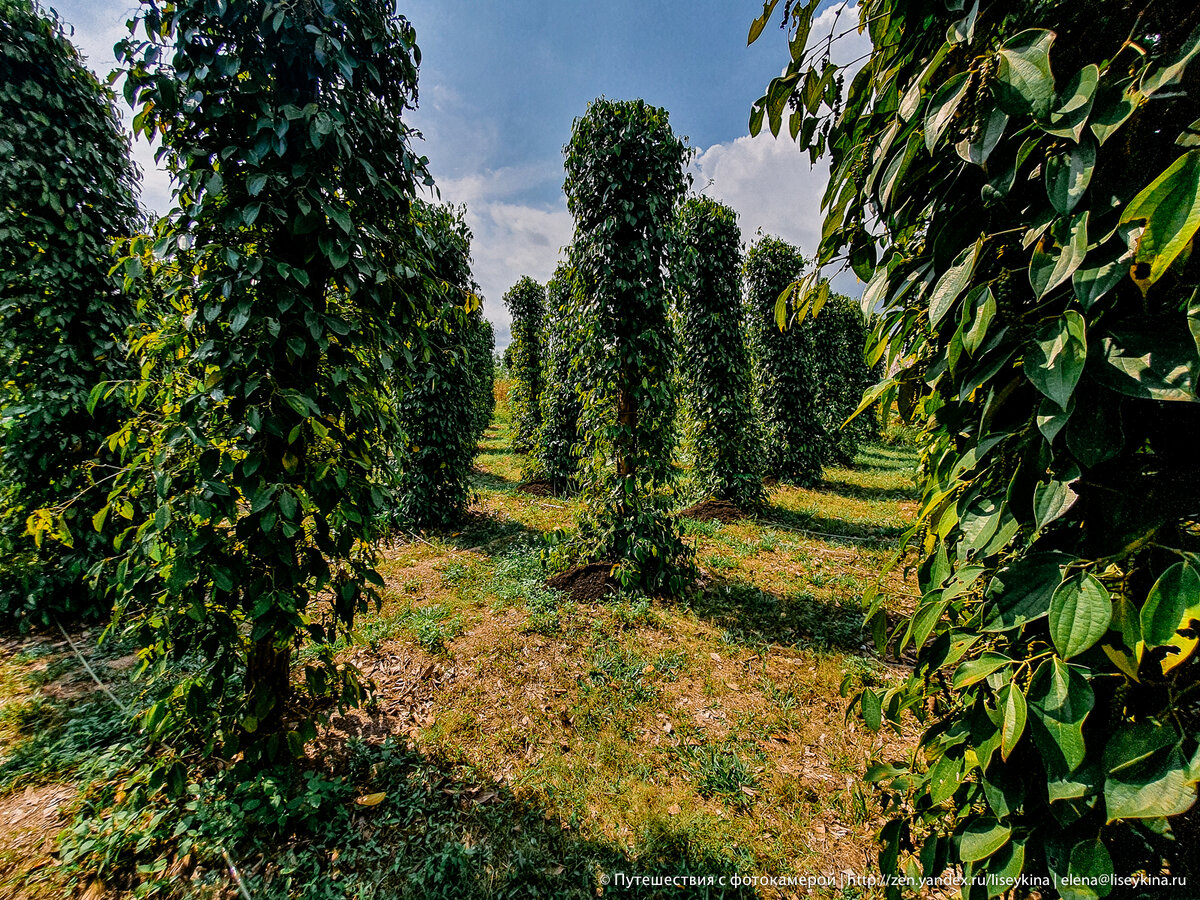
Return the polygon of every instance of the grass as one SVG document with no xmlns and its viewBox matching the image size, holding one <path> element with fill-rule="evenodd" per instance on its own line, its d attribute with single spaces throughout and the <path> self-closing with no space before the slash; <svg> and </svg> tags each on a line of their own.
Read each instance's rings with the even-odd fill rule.
<svg viewBox="0 0 1200 900">
<path fill-rule="evenodd" d="M 580 604 L 545 586 L 547 534 L 572 527 L 581 501 L 520 493 L 523 458 L 510 452 L 508 406 L 502 402 L 477 456 L 476 499 L 458 531 L 397 535 L 381 568 L 387 583 L 382 609 L 358 622 L 360 645 L 344 649 L 378 686 L 373 713 L 355 712 L 334 719 L 314 750 L 310 773 L 320 777 L 288 787 L 289 802 L 312 807 L 273 830 L 237 824 L 240 811 L 216 790 L 204 807 L 221 828 L 254 897 L 596 897 L 606 873 L 811 875 L 871 869 L 880 814 L 872 793 L 858 784 L 866 758 L 884 740 L 846 717 L 840 687 L 887 684 L 900 674 L 867 651 L 859 599 L 891 553 L 915 509 L 912 453 L 901 444 L 866 447 L 855 468 L 831 470 L 816 488 L 776 487 L 762 516 L 729 524 L 683 520 L 680 527 L 701 568 L 701 584 L 692 595 L 672 602 L 623 594 L 595 604 Z M 31 682 L 26 661 L 0 663 L 0 695 L 10 699 L 0 712 L 0 792 L 63 772 L 80 772 L 103 718 L 102 708 L 82 705 L 80 722 L 46 691 L 67 674 L 69 663 L 48 663 Z M 185 861 L 171 860 L 173 884 L 207 885 L 230 896 L 231 886 L 214 844 Z M 883 585 L 892 607 L 908 605 L 912 588 L 894 573 Z M 379 804 L 362 808 L 355 800 L 380 794 Z"/>
</svg>

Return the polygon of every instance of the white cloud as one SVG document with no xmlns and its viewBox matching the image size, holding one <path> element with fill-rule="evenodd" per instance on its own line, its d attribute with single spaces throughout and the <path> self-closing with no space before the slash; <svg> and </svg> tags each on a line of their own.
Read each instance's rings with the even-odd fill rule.
<svg viewBox="0 0 1200 900">
<path fill-rule="evenodd" d="M 523 274 L 543 283 L 549 278 L 572 236 L 573 222 L 563 198 L 554 204 L 522 203 L 519 195 L 547 182 L 547 171 L 557 174 L 557 170 L 547 165 L 496 169 L 455 179 L 438 180 L 442 201 L 467 204 L 466 219 L 473 233 L 473 271 L 485 300 L 484 313 L 495 327 L 497 348 L 503 349 L 510 340 L 510 317 L 502 301 L 503 295 Z"/>
</svg>

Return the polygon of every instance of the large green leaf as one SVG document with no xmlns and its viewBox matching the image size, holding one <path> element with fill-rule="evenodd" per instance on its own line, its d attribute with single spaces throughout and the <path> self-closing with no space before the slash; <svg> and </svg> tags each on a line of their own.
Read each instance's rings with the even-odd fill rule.
<svg viewBox="0 0 1200 900">
<path fill-rule="evenodd" d="M 1073 310 L 1067 310 L 1062 316 L 1044 326 L 1037 332 L 1024 360 L 1024 373 L 1041 393 L 1065 409 L 1083 372 L 1087 354 L 1086 325 L 1082 315 Z"/>
<path fill-rule="evenodd" d="M 1138 757 L 1136 761 L 1112 767 L 1106 750 L 1106 763 L 1110 769 L 1104 785 L 1104 795 L 1108 822 L 1136 818 L 1157 818 L 1177 815 L 1188 810 L 1196 800 L 1196 779 L 1178 743 L 1166 748 L 1157 748 L 1148 753 L 1139 753 L 1136 747 L 1129 748 L 1129 736 L 1118 733 L 1112 741 L 1121 740 L 1125 749 L 1130 749 Z M 1149 742 L 1144 747 L 1158 742 L 1144 730 L 1135 735 Z M 1166 726 L 1156 726 L 1167 734 L 1172 730 Z"/>
<path fill-rule="evenodd" d="M 1074 481 L 1070 482 L 1052 480 L 1037 484 L 1034 490 L 1034 511 L 1036 528 L 1039 532 L 1048 524 L 1056 520 L 1068 511 L 1078 499 L 1078 495 L 1073 488 Z"/>
<path fill-rule="evenodd" d="M 1048 124 L 1041 126 L 1050 134 L 1079 141 L 1095 99 L 1100 75 L 1098 67 L 1093 63 L 1082 68 L 1067 84 L 1059 95 L 1057 104 L 1050 114 Z"/>
<path fill-rule="evenodd" d="M 1061 658 L 1068 659 L 1090 648 L 1106 633 L 1113 614 L 1112 600 L 1107 589 L 1092 574 L 1082 573 L 1063 582 L 1053 595 L 1049 615 L 1049 623 L 1051 638 Z"/>
<path fill-rule="evenodd" d="M 1200 225 L 1200 148 L 1184 153 L 1128 204 L 1122 215 L 1122 222 L 1145 221 L 1145 227 L 1137 242 L 1136 260 L 1150 266 L 1146 280 L 1151 284 L 1159 279 L 1191 241 Z"/>
<path fill-rule="evenodd" d="M 1096 96 L 1091 117 L 1090 129 L 1101 146 L 1126 121 L 1146 98 L 1132 84 L 1132 79 L 1128 78 L 1116 83 L 1102 84 Z"/>
<path fill-rule="evenodd" d="M 1093 351 L 1099 357 L 1089 370 L 1098 381 L 1115 391 L 1132 397 L 1179 402 L 1200 402 L 1197 391 L 1200 386 L 1200 355 L 1185 322 L 1180 316 L 1140 316 L 1128 326 L 1115 326 Z"/>
<path fill-rule="evenodd" d="M 926 108 L 924 119 L 926 149 L 931 153 L 934 151 L 966 93 L 968 85 L 968 73 L 960 72 L 941 85 L 931 98 Z"/>
<path fill-rule="evenodd" d="M 1148 96 L 1166 87 L 1179 83 L 1187 66 L 1200 51 L 1200 26 L 1197 26 L 1175 56 L 1163 65 L 1150 69 L 1143 75 L 1140 86 L 1141 91 Z"/>
<path fill-rule="evenodd" d="M 1077 843 L 1071 850 L 1068 867 L 1070 878 L 1058 882 L 1057 887 L 1062 900 L 1096 900 L 1111 893 L 1113 868 L 1111 856 L 1099 837 Z"/>
<path fill-rule="evenodd" d="M 1141 635 L 1147 646 L 1159 646 L 1167 644 L 1175 635 L 1186 610 L 1200 603 L 1200 575 L 1190 563 L 1181 561 L 1168 568 L 1153 585 L 1140 614 Z"/>
<path fill-rule="evenodd" d="M 986 595 L 987 607 L 983 627 L 985 631 L 1005 631 L 1048 614 L 1053 593 L 1062 581 L 1061 567 L 1072 561 L 1072 557 L 1058 552 L 1031 553 L 1000 570 L 989 585 Z"/>
<path fill-rule="evenodd" d="M 1087 247 L 1087 228 L 1089 213 L 1085 211 L 1070 218 L 1058 218 L 1050 224 L 1048 233 L 1038 240 L 1031 258 L 1029 269 L 1030 283 L 1039 299 L 1068 279 L 1084 260 Z"/>
<path fill-rule="evenodd" d="M 1097 146 L 1089 134 L 1067 152 L 1059 152 L 1047 158 L 1045 165 L 1045 178 L 1047 194 L 1058 214 L 1067 215 L 1072 212 L 1086 191 L 1096 164 Z"/>
<path fill-rule="evenodd" d="M 1002 688 L 999 694 L 999 708 L 1002 714 L 1001 735 L 1001 755 L 1006 761 L 1024 732 L 1027 716 L 1027 705 L 1026 700 L 1017 684 L 1011 682 Z"/>
<path fill-rule="evenodd" d="M 989 651 L 984 653 L 980 657 L 964 661 L 955 672 L 951 679 L 952 686 L 957 690 L 979 682 L 994 672 L 1013 663 L 1012 659 L 1000 653 Z"/>
<path fill-rule="evenodd" d="M 1094 695 L 1085 677 L 1073 667 L 1055 657 L 1042 661 L 1030 684 L 1028 698 L 1034 737 L 1050 772 L 1058 772 L 1064 775 L 1073 771 L 1082 763 L 1086 752 L 1082 731 L 1083 723 L 1094 705 Z"/>
<path fill-rule="evenodd" d="M 1019 33 L 1004 43 L 1000 51 L 1000 64 L 994 88 L 998 100 L 1005 111 L 1014 116 L 1029 115 L 1041 119 L 1048 114 L 1055 95 L 1055 86 L 1048 55 L 1055 36 L 1054 32 L 1043 29 L 1029 29 Z"/>
<path fill-rule="evenodd" d="M 930 325 L 936 327 L 969 283 L 975 268 L 982 242 L 979 240 L 959 253 L 950 267 L 938 280 L 932 291 L 929 307 Z"/>
<path fill-rule="evenodd" d="M 989 112 L 976 133 L 961 140 L 955 146 L 957 153 L 966 161 L 979 166 L 984 166 L 1003 136 L 1010 118 L 999 106 L 995 106 Z"/>
<path fill-rule="evenodd" d="M 1073 289 L 1085 312 L 1090 310 L 1094 303 L 1111 291 L 1129 273 L 1129 266 L 1133 259 L 1133 253 L 1127 243 L 1118 236 L 1091 250 L 1072 276 Z"/>
<path fill-rule="evenodd" d="M 1012 833 L 1012 828 L 991 817 L 980 817 L 970 822 L 961 834 L 959 846 L 960 858 L 964 861 L 971 862 L 984 859 L 992 855 L 1007 843 Z"/>
</svg>

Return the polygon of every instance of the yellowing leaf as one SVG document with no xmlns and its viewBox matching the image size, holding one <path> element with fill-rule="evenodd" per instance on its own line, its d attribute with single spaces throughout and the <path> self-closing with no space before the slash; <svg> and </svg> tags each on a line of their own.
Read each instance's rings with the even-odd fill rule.
<svg viewBox="0 0 1200 900">
<path fill-rule="evenodd" d="M 354 801 L 356 805 L 363 807 L 373 807 L 379 805 L 386 797 L 386 792 L 379 792 L 358 797 Z"/>
<path fill-rule="evenodd" d="M 1200 225 L 1200 150 L 1190 150 L 1182 155 L 1129 203 L 1122 215 L 1122 222 L 1145 221 L 1145 227 L 1137 243 L 1136 262 L 1149 264 L 1150 268 L 1146 281 L 1148 286 L 1158 280 L 1190 243 Z"/>
</svg>

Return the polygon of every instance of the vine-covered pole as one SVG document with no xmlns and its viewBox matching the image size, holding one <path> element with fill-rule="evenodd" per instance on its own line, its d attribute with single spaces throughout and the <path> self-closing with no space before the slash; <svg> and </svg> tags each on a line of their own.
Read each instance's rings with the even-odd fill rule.
<svg viewBox="0 0 1200 900">
<path fill-rule="evenodd" d="M 568 207 L 575 219 L 573 254 L 586 371 L 582 423 L 591 459 L 587 477 L 590 515 L 582 530 L 589 557 L 617 561 L 625 583 L 649 590 L 678 591 L 688 576 L 678 564 L 684 549 L 670 518 L 662 510 L 658 492 L 669 472 L 674 441 L 672 368 L 674 352 L 665 268 L 673 217 L 688 183 L 683 167 L 690 151 L 671 131 L 666 111 L 640 101 L 624 101 L 594 100 L 576 121 L 566 151 L 566 191 Z"/>
<path fill-rule="evenodd" d="M 741 233 L 733 209 L 702 195 L 688 200 L 678 214 L 671 265 L 681 341 L 680 367 L 693 479 L 699 493 L 753 511 L 765 501 L 761 451 L 752 408 L 750 367 L 743 326 Z"/>
</svg>

